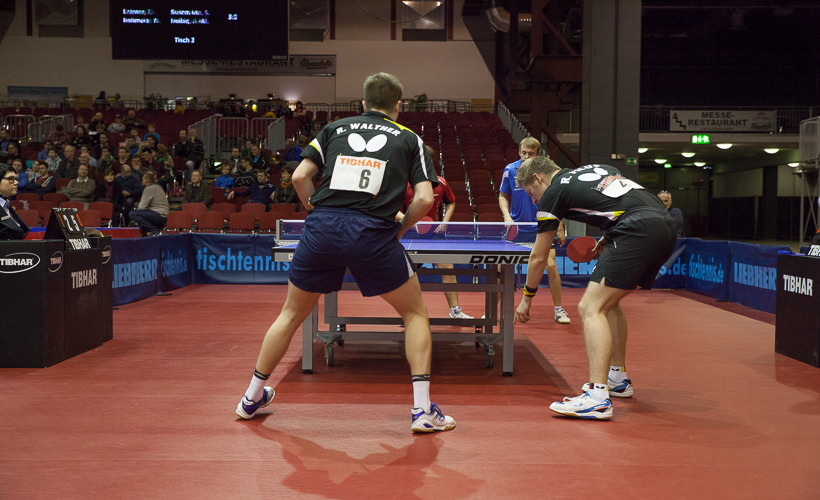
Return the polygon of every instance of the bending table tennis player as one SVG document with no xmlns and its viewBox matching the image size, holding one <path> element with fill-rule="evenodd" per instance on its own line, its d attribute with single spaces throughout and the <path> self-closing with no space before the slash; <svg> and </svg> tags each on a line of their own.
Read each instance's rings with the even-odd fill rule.
<svg viewBox="0 0 820 500">
<path fill-rule="evenodd" d="M 433 190 L 434 200 L 432 207 L 426 215 L 433 221 L 449 222 L 455 211 L 455 197 L 445 178 L 437 176 L 438 184 Z M 459 305 L 458 291 L 444 292 L 449 308 L 449 318 L 454 319 L 473 319 L 473 317 L 464 313 Z M 415 194 L 412 187 L 408 183 L 405 201 L 402 210 L 407 210 L 414 198 Z M 455 275 L 441 275 L 442 283 L 457 283 Z M 445 263 L 432 264 L 441 269 L 453 269 L 453 265 Z M 405 215 L 401 210 L 396 216 L 396 220 L 401 221 Z M 426 145 L 427 153 L 432 156 L 435 150 Z M 444 226 L 438 226 L 435 231 L 440 232 L 444 230 Z M 442 217 L 442 203 L 445 207 Z"/>
<path fill-rule="evenodd" d="M 588 165 L 572 170 L 559 168 L 550 158 L 536 157 L 523 162 L 517 174 L 517 181 L 538 206 L 537 216 L 538 232 L 530 257 L 524 294 L 515 314 L 515 320 L 525 323 L 530 319 L 530 310 L 559 221 L 564 218 L 599 227 L 606 234 L 597 242 L 594 252 L 599 258 L 579 306 L 589 367 L 589 382 L 583 385 L 581 395 L 550 404 L 551 410 L 568 416 L 595 419 L 610 419 L 614 413 L 610 397 L 632 397 L 633 386 L 626 373 L 625 362 L 627 334 L 627 321 L 619 302 L 638 287 L 650 289 L 659 270 L 673 252 L 676 242 L 676 227 L 659 198 L 636 183 L 622 176 L 616 168 L 605 165 Z"/>
<path fill-rule="evenodd" d="M 302 152 L 302 161 L 294 173 L 293 182 L 303 204 L 314 210 L 307 219 L 290 267 L 287 298 L 281 312 L 266 334 L 250 385 L 235 411 L 240 418 L 248 419 L 272 402 L 275 392 L 265 382 L 283 357 L 296 330 L 316 305 L 320 295 L 340 290 L 346 267 L 350 270 L 364 296 L 380 296 L 392 306 L 402 318 L 405 325 L 406 354 L 411 370 L 414 397 L 411 432 L 447 431 L 455 427 L 455 421 L 430 402 L 431 337 L 428 317 L 415 268 L 398 239 L 428 212 L 433 203 L 433 189 L 438 183 L 432 162 L 420 137 L 396 122 L 403 87 L 397 78 L 384 72 L 367 77 L 364 84 L 364 114 L 339 120 L 327 125 Z M 407 182 L 413 186 L 415 197 L 401 223 L 394 220 L 404 201 Z M 311 180 L 320 171 L 323 179 L 315 191 Z"/>
</svg>

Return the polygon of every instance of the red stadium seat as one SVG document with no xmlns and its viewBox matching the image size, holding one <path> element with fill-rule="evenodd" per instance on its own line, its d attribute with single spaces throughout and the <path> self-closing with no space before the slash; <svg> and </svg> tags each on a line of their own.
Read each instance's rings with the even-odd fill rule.
<svg viewBox="0 0 820 500">
<path fill-rule="evenodd" d="M 111 202 L 100 201 L 89 203 L 88 210 L 96 210 L 100 212 L 101 216 L 101 224 L 111 227 L 111 223 L 114 216 L 114 206 Z"/>
<path fill-rule="evenodd" d="M 242 206 L 241 213 L 251 213 L 254 217 L 254 221 L 259 221 L 262 214 L 266 213 L 266 209 L 265 205 L 258 203 L 249 203 Z"/>
<path fill-rule="evenodd" d="M 231 214 L 236 213 L 236 206 L 232 203 L 214 203 L 211 208 L 211 212 L 218 212 L 223 214 L 223 220 L 228 220 Z"/>
<path fill-rule="evenodd" d="M 16 201 L 24 201 L 30 204 L 30 203 L 40 201 L 39 195 L 35 193 L 21 193 L 16 196 Z"/>
<path fill-rule="evenodd" d="M 37 201 L 29 203 L 29 208 L 37 211 L 39 216 L 43 221 L 43 226 L 47 226 L 53 208 L 55 208 L 55 204 L 53 202 L 45 201 Z"/>
<path fill-rule="evenodd" d="M 224 226 L 225 214 L 217 210 L 215 211 L 205 212 L 200 215 L 197 222 L 197 232 L 223 232 Z"/>
<path fill-rule="evenodd" d="M 166 226 L 166 231 L 163 233 L 178 233 L 184 231 L 191 231 L 192 229 L 194 217 L 194 213 L 189 211 L 173 211 L 168 214 Z"/>
<path fill-rule="evenodd" d="M 502 216 L 500 212 L 498 213 L 479 213 L 477 218 L 478 222 L 504 222 L 503 214 Z"/>
<path fill-rule="evenodd" d="M 198 218 L 200 214 L 201 214 L 207 211 L 207 207 L 204 203 L 190 202 L 182 205 L 181 210 L 185 212 L 191 213 L 194 220 Z"/>
<path fill-rule="evenodd" d="M 60 193 L 47 193 L 43 195 L 43 201 L 49 201 L 54 202 L 55 206 L 59 206 L 59 204 L 63 202 L 68 201 L 67 195 Z"/>
<path fill-rule="evenodd" d="M 245 211 L 231 214 L 228 230 L 232 232 L 251 233 L 254 231 L 256 216 L 254 212 Z M 264 208 L 264 205 L 258 204 L 263 208 Z M 252 206 L 253 204 L 245 206 Z"/>
<path fill-rule="evenodd" d="M 261 214 L 259 226 L 259 233 L 274 233 L 276 229 L 276 221 L 282 218 L 280 213 L 272 211 Z"/>
<path fill-rule="evenodd" d="M 60 203 L 59 208 L 74 208 L 80 211 L 85 209 L 85 205 L 83 202 L 79 202 L 65 201 L 65 202 Z"/>
<path fill-rule="evenodd" d="M 92 228 L 101 227 L 102 220 L 101 222 L 102 217 L 100 211 L 96 210 L 87 210 L 78 210 L 77 216 L 79 219 L 83 227 Z"/>
<path fill-rule="evenodd" d="M 39 213 L 35 210 L 15 210 L 15 211 L 20 217 L 27 226 L 31 227 L 35 227 L 38 225 Z"/>
</svg>

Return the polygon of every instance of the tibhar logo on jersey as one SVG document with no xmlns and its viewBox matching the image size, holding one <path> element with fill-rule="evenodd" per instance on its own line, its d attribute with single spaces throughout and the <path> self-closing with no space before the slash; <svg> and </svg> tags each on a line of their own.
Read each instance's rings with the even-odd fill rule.
<svg viewBox="0 0 820 500">
<path fill-rule="evenodd" d="M 356 152 L 364 152 L 365 150 L 369 152 L 376 152 L 382 149 L 387 144 L 387 136 L 384 134 L 380 134 L 367 141 L 360 135 L 356 133 L 351 133 L 348 137 L 348 145 Z"/>
</svg>

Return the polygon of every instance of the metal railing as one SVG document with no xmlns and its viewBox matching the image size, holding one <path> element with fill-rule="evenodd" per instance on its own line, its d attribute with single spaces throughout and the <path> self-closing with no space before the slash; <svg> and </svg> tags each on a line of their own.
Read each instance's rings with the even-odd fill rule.
<svg viewBox="0 0 820 500">
<path fill-rule="evenodd" d="M 252 140 L 249 128 L 249 122 L 247 118 L 237 117 L 223 117 L 219 119 L 217 126 L 217 142 L 215 154 L 230 153 L 233 147 L 243 148 L 246 140 Z"/>
<path fill-rule="evenodd" d="M 192 128 L 196 130 L 197 138 L 201 140 L 203 143 L 206 158 L 213 160 L 217 152 L 217 129 L 220 116 L 210 116 L 191 125 L 187 128 Z"/>
<path fill-rule="evenodd" d="M 282 118 L 261 117 L 257 118 L 250 119 L 250 130 L 249 137 L 255 144 L 260 144 L 263 149 L 274 149 L 267 146 L 268 138 L 268 132 L 270 125 Z"/>
<path fill-rule="evenodd" d="M 12 139 L 19 141 L 24 144 L 28 143 L 30 141 L 28 133 L 29 126 L 37 121 L 33 115 L 25 114 L 15 114 L 11 115 L 3 116 L 3 128 L 7 130 Z"/>
<path fill-rule="evenodd" d="M 69 131 L 73 130 L 74 119 L 73 115 L 60 115 L 56 116 L 46 115 L 41 117 L 36 123 L 30 123 L 27 127 L 27 142 L 44 142 L 51 133 L 55 131 L 57 125 L 62 125 L 65 131 Z"/>
<path fill-rule="evenodd" d="M 528 131 L 518 120 L 514 115 L 504 104 L 499 102 L 497 105 L 496 112 L 504 125 L 511 134 L 513 139 L 517 144 L 525 138 L 530 136 Z"/>
<path fill-rule="evenodd" d="M 264 148 L 274 151 L 284 149 L 286 137 L 285 119 L 279 118 L 273 121 L 268 125 L 266 139 L 264 143 Z"/>
</svg>

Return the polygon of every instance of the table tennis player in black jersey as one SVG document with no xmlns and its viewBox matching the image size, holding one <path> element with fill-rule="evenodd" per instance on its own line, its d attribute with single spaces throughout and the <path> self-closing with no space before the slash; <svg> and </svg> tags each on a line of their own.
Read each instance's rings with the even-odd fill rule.
<svg viewBox="0 0 820 500">
<path fill-rule="evenodd" d="M 517 173 L 517 181 L 537 205 L 537 238 L 530 255 L 524 296 L 515 313 L 516 320 L 525 323 L 530 319 L 529 313 L 559 221 L 566 218 L 595 226 L 605 231 L 594 250 L 598 260 L 579 306 L 589 367 L 589 382 L 582 386 L 582 395 L 551 404 L 550 410 L 572 417 L 608 420 L 614 415 L 610 397 L 631 397 L 634 389 L 625 369 L 627 322 L 619 301 L 639 287 L 647 289 L 651 287 L 659 270 L 673 252 L 677 239 L 675 225 L 659 198 L 633 181 L 623 177 L 616 168 L 606 165 L 588 165 L 573 169 L 561 169 L 548 157 L 536 157 L 524 162 Z"/>
<path fill-rule="evenodd" d="M 264 384 L 287 350 L 293 335 L 317 303 L 321 294 L 340 290 L 345 272 L 348 268 L 364 296 L 380 296 L 396 310 L 405 324 L 406 355 L 410 366 L 414 396 L 411 431 L 423 433 L 449 430 L 455 427 L 455 421 L 430 402 L 429 389 L 432 344 L 427 310 L 422 297 L 416 269 L 398 238 L 428 212 L 434 202 L 433 187 L 439 183 L 431 159 L 421 138 L 396 122 L 403 88 L 397 78 L 383 72 L 367 78 L 364 84 L 365 111 L 362 115 L 338 120 L 326 126 L 301 154 L 302 160 L 291 178 L 300 198 L 311 211 L 290 265 L 287 298 L 280 314 L 266 334 L 250 385 L 235 411 L 241 419 L 250 419 L 260 409 L 270 405 L 275 389 Z M 416 193 L 401 222 L 393 220 L 404 203 L 408 182 Z M 320 172 L 322 181 L 314 191 L 312 180 Z"/>
</svg>

